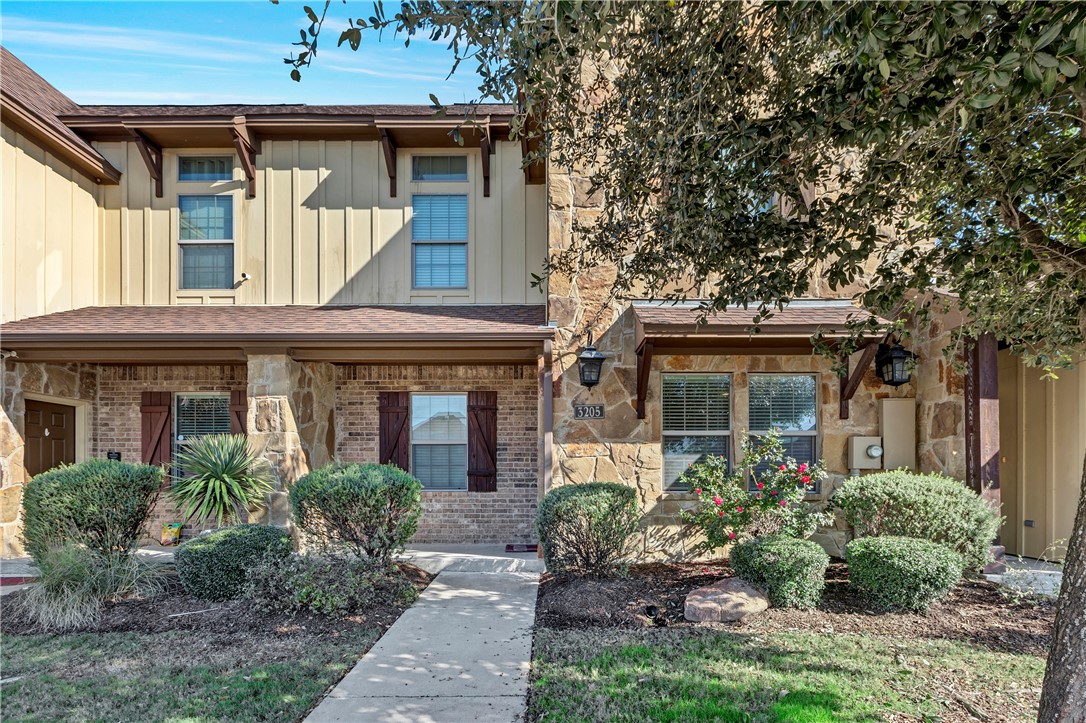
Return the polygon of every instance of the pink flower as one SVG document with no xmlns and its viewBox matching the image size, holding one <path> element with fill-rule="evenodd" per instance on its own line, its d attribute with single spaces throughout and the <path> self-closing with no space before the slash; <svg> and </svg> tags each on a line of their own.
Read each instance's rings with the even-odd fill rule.
<svg viewBox="0 0 1086 723">
<path fill-rule="evenodd" d="M 804 483 L 809 483 L 811 478 L 809 476 L 805 475 L 800 480 Z"/>
<path fill-rule="evenodd" d="M 807 464 L 805 463 L 801 463 L 798 468 L 798 472 L 802 473 L 806 471 L 807 469 Z"/>
<path fill-rule="evenodd" d="M 783 507 L 787 506 L 788 503 L 787 500 L 780 500 L 779 503 L 781 507 Z"/>
<path fill-rule="evenodd" d="M 702 489 L 701 488 L 697 488 L 693 491 L 695 491 L 695 494 L 699 495 L 702 493 Z"/>
<path fill-rule="evenodd" d="M 722 497 L 716 496 L 713 499 L 714 504 L 718 505 L 716 506 L 721 506 L 723 503 Z"/>
<path fill-rule="evenodd" d="M 741 506 L 737 506 L 736 510 L 738 513 L 742 513 L 744 510 L 745 509 Z"/>
<path fill-rule="evenodd" d="M 736 535 L 734 532 L 729 532 L 728 534 L 728 538 L 731 539 L 735 539 Z"/>
<path fill-rule="evenodd" d="M 775 496 L 779 493 L 775 490 L 773 490 L 769 493 L 773 496 Z"/>
<path fill-rule="evenodd" d="M 760 482 L 759 481 L 756 485 L 757 489 L 762 490 L 760 489 L 764 489 L 764 483 Z"/>
<path fill-rule="evenodd" d="M 724 514 L 723 510 L 719 510 L 718 512 L 718 516 L 723 518 Z"/>
<path fill-rule="evenodd" d="M 779 466 L 779 471 L 785 471 L 787 468 L 787 466 L 782 464 L 782 465 Z"/>
</svg>

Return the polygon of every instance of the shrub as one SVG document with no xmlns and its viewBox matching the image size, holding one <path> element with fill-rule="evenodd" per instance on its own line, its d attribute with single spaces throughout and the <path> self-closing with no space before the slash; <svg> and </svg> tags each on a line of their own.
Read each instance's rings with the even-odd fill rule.
<svg viewBox="0 0 1086 723">
<path fill-rule="evenodd" d="M 571 484 L 556 488 L 547 493 L 539 505 L 537 516 L 538 533 L 546 566 L 551 572 L 602 575 L 623 571 L 631 537 L 637 530 L 639 516 L 635 489 L 620 484 L 598 483 Z"/>
<path fill-rule="evenodd" d="M 394 554 L 403 550 L 415 533 L 421 513 L 421 484 L 413 476 L 393 465 L 357 464 L 332 464 L 311 472 L 296 483 L 290 493 L 296 524 L 319 549 L 334 554 L 341 554 L 345 551 L 371 559 L 385 566 L 389 565 Z"/>
<path fill-rule="evenodd" d="M 918 538 L 946 545 L 961 555 L 966 569 L 977 570 L 990 560 L 990 547 L 996 536 L 1000 522 L 1000 516 L 986 501 L 960 481 L 939 475 L 922 475 L 901 471 L 891 471 L 849 479 L 834 497 L 834 504 L 843 510 L 847 521 L 855 530 L 855 537 L 900 536 Z"/>
<path fill-rule="evenodd" d="M 380 605 L 398 606 L 411 604 L 417 597 L 417 591 L 413 584 L 394 569 L 385 568 L 369 560 L 349 560 L 341 558 L 320 558 L 309 556 L 292 556 L 286 559 L 268 560 L 250 569 L 244 595 L 256 609 L 271 612 L 309 612 L 326 615 L 340 616 L 366 612 Z"/>
<path fill-rule="evenodd" d="M 829 555 L 817 543 L 784 536 L 769 536 L 752 539 L 734 546 L 729 553 L 734 572 L 743 580 L 765 589 L 772 605 L 780 607 L 807 608 L 815 607 L 821 599 L 825 583 L 825 572 L 829 562 Z"/>
<path fill-rule="evenodd" d="M 773 534 L 807 539 L 822 524 L 829 523 L 829 516 L 803 502 L 804 498 L 826 475 L 820 463 L 798 463 L 787 456 L 776 432 L 769 432 L 754 443 L 749 438 L 744 442 L 742 458 L 732 470 L 724 456 L 708 456 L 685 471 L 683 477 L 697 496 L 697 508 L 684 514 L 685 519 L 702 528 L 708 547 L 715 549 L 731 543 Z"/>
<path fill-rule="evenodd" d="M 26 590 L 22 603 L 29 618 L 47 630 L 59 632 L 91 626 L 97 622 L 104 601 L 134 596 L 154 596 L 163 589 L 163 579 L 157 566 L 132 555 L 117 555 L 103 556 L 80 545 L 67 544 L 46 550 L 38 562 L 41 572 L 40 581 Z"/>
<path fill-rule="evenodd" d="M 225 522 L 241 522 L 245 511 L 252 505 L 260 503 L 273 488 L 273 478 L 270 464 L 253 450 L 246 435 L 212 434 L 200 436 L 186 443 L 177 456 L 177 466 L 185 474 L 175 479 L 170 492 L 171 498 L 183 509 L 186 520 L 196 515 L 203 520 L 215 520 L 219 527 Z"/>
<path fill-rule="evenodd" d="M 186 591 L 194 597 L 215 601 L 234 599 L 243 593 L 248 570 L 265 560 L 286 558 L 292 551 L 290 536 L 284 529 L 261 525 L 238 525 L 195 537 L 180 546 L 174 554 L 177 572 Z"/>
<path fill-rule="evenodd" d="M 878 608 L 923 611 L 950 591 L 960 579 L 963 562 L 961 556 L 947 546 L 916 538 L 887 536 L 859 538 L 846 545 L 846 558 L 848 563 L 850 580 L 864 599 Z"/>
<path fill-rule="evenodd" d="M 93 459 L 81 463 L 61 466 L 35 476 L 26 486 L 23 496 L 23 540 L 27 551 L 40 566 L 50 550 L 71 543 L 82 544 L 102 557 L 127 556 L 136 547 L 163 483 L 164 473 L 160 467 L 98 459 Z"/>
</svg>

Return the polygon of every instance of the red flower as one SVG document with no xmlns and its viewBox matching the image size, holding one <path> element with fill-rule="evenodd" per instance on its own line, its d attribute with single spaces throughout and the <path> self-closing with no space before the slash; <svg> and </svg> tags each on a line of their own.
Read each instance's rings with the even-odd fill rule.
<svg viewBox="0 0 1086 723">
<path fill-rule="evenodd" d="M 782 464 L 782 465 L 779 466 L 779 471 L 785 471 L 787 468 L 787 466 Z"/>
<path fill-rule="evenodd" d="M 804 483 L 809 483 L 811 478 L 809 476 L 805 475 L 800 480 Z"/>
<path fill-rule="evenodd" d="M 744 510 L 745 509 L 741 506 L 737 506 L 736 510 L 738 513 L 742 513 Z"/>
<path fill-rule="evenodd" d="M 775 496 L 779 493 L 775 490 L 773 490 L 769 493 L 773 496 Z"/>
<path fill-rule="evenodd" d="M 757 489 L 761 490 L 762 489 L 765 487 L 764 483 L 760 482 L 759 481 L 756 485 Z"/>
<path fill-rule="evenodd" d="M 721 506 L 723 503 L 722 497 L 716 496 L 713 499 L 714 504 L 718 505 L 716 506 Z"/>
<path fill-rule="evenodd" d="M 781 507 L 783 507 L 787 506 L 788 503 L 787 500 L 780 500 L 779 503 Z"/>
<path fill-rule="evenodd" d="M 718 516 L 723 518 L 724 514 L 723 510 L 719 510 L 718 512 Z"/>
<path fill-rule="evenodd" d="M 735 539 L 736 535 L 734 532 L 729 532 L 728 534 L 728 538 L 731 539 Z"/>
<path fill-rule="evenodd" d="M 702 489 L 700 488 L 696 488 L 695 490 L 695 494 L 699 495 L 702 493 Z"/>
<path fill-rule="evenodd" d="M 798 472 L 802 473 L 806 471 L 807 469 L 807 464 L 805 463 L 801 463 L 798 468 Z"/>
</svg>

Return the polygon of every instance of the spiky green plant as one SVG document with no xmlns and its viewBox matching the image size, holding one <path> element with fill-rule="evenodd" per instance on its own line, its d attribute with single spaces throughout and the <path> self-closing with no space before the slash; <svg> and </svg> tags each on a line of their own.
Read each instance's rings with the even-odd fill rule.
<svg viewBox="0 0 1086 723">
<path fill-rule="evenodd" d="M 243 513 L 250 506 L 261 501 L 274 488 L 271 466 L 250 447 L 247 437 L 243 435 L 215 434 L 201 436 L 186 444 L 183 451 L 178 453 L 176 461 L 180 474 L 175 477 L 169 496 L 183 509 L 186 521 L 195 515 L 200 519 L 213 520 L 221 527 L 224 522 L 241 522 Z"/>
</svg>

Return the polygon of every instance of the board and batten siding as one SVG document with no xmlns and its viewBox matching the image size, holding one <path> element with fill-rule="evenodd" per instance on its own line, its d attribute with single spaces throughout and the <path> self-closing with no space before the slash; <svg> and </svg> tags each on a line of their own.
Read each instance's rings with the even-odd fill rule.
<svg viewBox="0 0 1086 723">
<path fill-rule="evenodd" d="M 99 283 L 93 271 L 97 265 L 99 222 L 95 183 L 5 123 L 2 127 L 2 218 L 0 241 L 2 248 L 2 295 L 0 299 L 3 322 L 97 304 Z"/>
<path fill-rule="evenodd" d="M 547 252 L 545 186 L 524 184 L 519 143 L 499 142 L 491 159 L 491 196 L 484 197 L 479 149 L 399 149 L 397 156 L 398 195 L 392 198 L 383 154 L 377 141 L 265 140 L 256 159 L 256 197 L 247 199 L 245 175 L 231 148 L 164 150 L 164 198 L 154 198 L 152 181 L 134 143 L 102 142 L 95 147 L 124 174 L 119 185 L 102 188 L 100 289 L 102 304 L 343 304 L 544 303 L 545 297 L 530 285 L 531 273 L 539 273 Z M 466 193 L 469 197 L 468 288 L 463 290 L 412 289 L 411 256 L 411 198 L 414 193 Z M 234 199 L 235 288 L 221 291 L 178 290 L 178 195 L 193 193 L 230 194 Z M 411 182 L 411 155 L 459 154 L 468 156 L 468 183 Z M 233 180 L 213 183 L 177 182 L 178 155 L 228 155 L 234 158 Z M 243 271 L 252 278 L 241 282 Z"/>
</svg>

